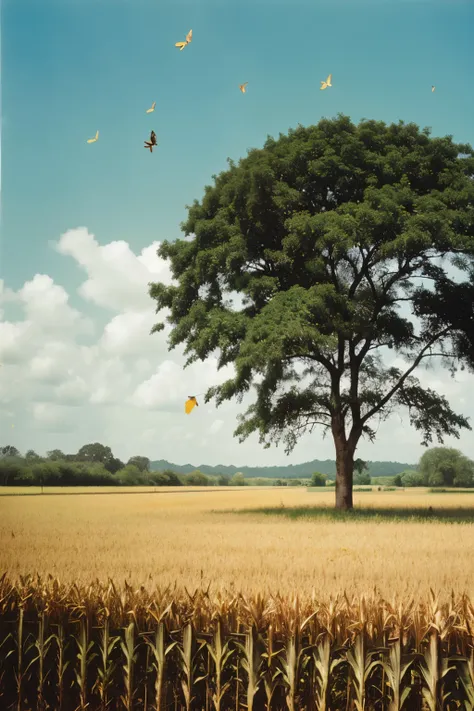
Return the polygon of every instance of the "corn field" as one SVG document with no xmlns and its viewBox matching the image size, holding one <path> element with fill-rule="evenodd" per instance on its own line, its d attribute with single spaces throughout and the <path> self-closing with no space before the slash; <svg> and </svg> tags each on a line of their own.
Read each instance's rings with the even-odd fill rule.
<svg viewBox="0 0 474 711">
<path fill-rule="evenodd" d="M 355 597 L 344 594 L 326 599 L 255 595 L 249 599 L 240 594 L 210 593 L 210 588 L 192 592 L 169 587 L 148 592 L 143 586 L 136 589 L 126 583 L 119 590 L 110 579 L 106 585 L 98 581 L 86 588 L 61 584 L 58 579 L 26 576 L 13 583 L 4 575 L 0 579 L 0 710 L 5 711 L 116 711 L 178 711 L 300 710 L 314 711 L 436 711 L 474 708 L 474 608 L 466 595 L 442 600 L 432 591 L 427 599 L 382 599 L 375 589 L 369 596 Z"/>
</svg>

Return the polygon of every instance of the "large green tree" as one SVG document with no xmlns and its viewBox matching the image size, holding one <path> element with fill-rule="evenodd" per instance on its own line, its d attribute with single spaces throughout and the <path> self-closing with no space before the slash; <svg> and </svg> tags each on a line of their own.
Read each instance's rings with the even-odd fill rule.
<svg viewBox="0 0 474 711">
<path fill-rule="evenodd" d="M 473 485 L 474 469 L 474 462 L 466 457 L 460 450 L 454 448 L 442 447 L 434 447 L 427 450 L 422 456 L 419 461 L 418 470 L 423 478 L 423 484 L 427 486 L 444 486 L 469 487 Z"/>
<path fill-rule="evenodd" d="M 341 116 L 267 140 L 263 149 L 250 151 L 248 156 L 213 179 L 215 184 L 206 187 L 202 202 L 195 201 L 182 228 L 193 240 L 164 241 L 158 255 L 169 260 L 177 285 L 150 284 L 150 293 L 158 309 L 169 308 L 170 349 L 184 343 L 188 364 L 218 352 L 219 368 L 233 363 L 236 376 L 206 392 L 206 403 L 214 396 L 218 405 L 255 387 L 256 398 L 235 430 L 241 441 L 256 431 L 265 447 L 283 439 L 289 453 L 303 433 L 319 424 L 333 435 L 336 453 L 336 507 L 351 509 L 354 454 L 361 437 L 375 438 L 374 419 L 386 419 L 396 407 L 408 407 L 411 424 L 421 432 L 423 445 L 447 435 L 459 437 L 459 428 L 470 428 L 466 418 L 454 412 L 443 395 L 422 386 L 413 372 L 422 362 L 438 360 L 452 369 L 474 365 L 474 153 L 469 145 L 456 145 L 451 137 L 434 138 L 413 124 L 391 124 L 364 120 L 355 126 L 348 117 Z M 405 368 L 384 365 L 380 350 L 388 347 L 408 363 Z M 228 298 L 229 291 L 243 295 L 243 307 L 233 307 Z M 463 277 L 449 277 L 446 261 L 458 267 Z M 152 331 L 163 330 L 163 320 Z"/>
<path fill-rule="evenodd" d="M 97 442 L 84 445 L 81 447 L 75 457 L 77 461 L 101 463 L 110 473 L 115 473 L 122 469 L 124 466 L 123 462 L 117 458 L 115 458 L 110 447 Z"/>
<path fill-rule="evenodd" d="M 149 472 L 150 463 L 150 459 L 144 456 L 137 455 L 129 458 L 127 465 L 133 465 L 137 467 L 141 472 Z"/>
</svg>

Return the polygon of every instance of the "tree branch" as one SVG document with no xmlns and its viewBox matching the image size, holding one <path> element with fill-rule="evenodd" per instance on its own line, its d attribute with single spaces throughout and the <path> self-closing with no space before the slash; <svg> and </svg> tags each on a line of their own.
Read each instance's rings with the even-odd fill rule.
<svg viewBox="0 0 474 711">
<path fill-rule="evenodd" d="M 448 326 L 433 337 L 425 346 L 415 360 L 412 365 L 403 375 L 387 394 L 382 398 L 380 402 L 361 418 L 361 425 L 363 425 L 366 421 L 380 410 L 390 399 L 394 394 L 403 384 L 407 378 L 419 364 L 421 360 L 425 355 L 426 350 L 432 346 L 439 338 L 447 334 L 451 330 L 451 326 Z"/>
</svg>

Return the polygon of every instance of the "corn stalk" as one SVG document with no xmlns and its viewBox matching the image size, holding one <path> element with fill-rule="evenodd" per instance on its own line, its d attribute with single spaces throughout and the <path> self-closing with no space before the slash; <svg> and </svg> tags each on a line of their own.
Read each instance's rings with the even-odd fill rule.
<svg viewBox="0 0 474 711">
<path fill-rule="evenodd" d="M 300 676 L 303 672 L 311 658 L 310 655 L 303 654 L 312 647 L 301 648 L 301 633 L 297 628 L 287 640 L 283 650 L 278 656 L 281 667 L 281 674 L 286 693 L 286 699 L 289 711 L 296 711 L 297 707 L 297 699 Z"/>
<path fill-rule="evenodd" d="M 194 698 L 193 694 L 194 686 L 200 681 L 206 678 L 206 674 L 195 679 L 196 664 L 195 659 L 206 643 L 205 641 L 200 642 L 198 649 L 193 624 L 189 622 L 183 630 L 183 641 L 182 645 L 178 645 L 178 650 L 180 654 L 181 664 L 183 676 L 181 680 L 181 684 L 185 700 L 186 707 L 186 711 L 190 711 L 191 705 Z"/>
<path fill-rule="evenodd" d="M 59 622 L 58 627 L 58 631 L 55 637 L 57 645 L 58 654 L 57 661 L 58 689 L 57 704 L 57 711 L 62 711 L 63 703 L 64 675 L 71 662 L 71 660 L 65 660 L 65 653 L 67 645 L 65 634 L 64 626 L 63 622 Z"/>
<path fill-rule="evenodd" d="M 457 657 L 451 657 L 449 661 L 455 662 L 461 686 L 463 697 L 463 703 L 465 707 L 465 711 L 474 711 L 474 648 L 471 648 L 471 652 L 468 658 L 456 656 Z"/>
<path fill-rule="evenodd" d="M 347 660 L 351 668 L 352 686 L 355 694 L 354 703 L 357 711 L 367 711 L 366 692 L 366 687 L 367 681 L 372 672 L 381 662 L 377 660 L 373 661 L 373 656 L 378 653 L 378 650 L 367 652 L 366 635 L 364 628 L 357 635 L 351 649 L 347 650 Z"/>
<path fill-rule="evenodd" d="M 444 711 L 445 703 L 451 692 L 444 693 L 444 680 L 447 674 L 456 667 L 449 665 L 448 659 L 442 657 L 441 650 L 441 643 L 438 631 L 436 629 L 432 629 L 429 640 L 429 644 L 424 653 L 420 669 L 424 685 L 422 691 L 423 697 L 430 711 Z"/>
<path fill-rule="evenodd" d="M 215 669 L 215 689 L 212 693 L 212 698 L 216 711 L 220 711 L 223 697 L 230 686 L 231 682 L 222 683 L 222 675 L 225 669 L 227 663 L 235 650 L 229 648 L 230 640 L 223 644 L 222 641 L 222 631 L 221 620 L 219 619 L 211 643 L 207 643 L 208 652 L 213 661 Z"/>
<path fill-rule="evenodd" d="M 387 679 L 386 684 L 391 688 L 391 698 L 388 711 L 402 711 L 403 706 L 411 691 L 410 683 L 406 683 L 404 680 L 414 661 L 418 656 L 416 653 L 407 655 L 402 655 L 402 644 L 400 635 L 386 650 L 382 661 L 382 665 Z"/>
<path fill-rule="evenodd" d="M 273 658 L 278 656 L 282 649 L 274 651 L 273 646 L 273 627 L 270 623 L 267 634 L 266 652 L 261 655 L 264 660 L 268 660 L 264 664 L 265 670 L 263 674 L 263 678 L 266 697 L 266 707 L 267 711 L 270 711 L 271 703 L 275 692 L 279 684 L 279 678 L 281 675 L 281 670 L 275 668 L 273 661 Z"/>
<path fill-rule="evenodd" d="M 93 641 L 88 641 L 88 620 L 84 617 L 80 617 L 80 630 L 79 637 L 75 639 L 78 648 L 77 659 L 79 663 L 78 668 L 74 669 L 77 684 L 79 688 L 80 699 L 80 703 L 79 707 L 80 711 L 85 711 L 88 705 L 87 700 L 87 672 L 89 664 L 97 655 L 96 653 L 90 654 L 94 645 Z"/>
<path fill-rule="evenodd" d="M 106 615 L 101 632 L 100 649 L 99 657 L 100 663 L 97 673 L 97 678 L 92 691 L 97 691 L 100 697 L 101 702 L 100 711 L 106 711 L 110 703 L 109 698 L 109 689 L 112 683 L 112 680 L 116 665 L 111 658 L 112 653 L 120 638 L 119 636 L 110 637 L 110 620 Z"/>
<path fill-rule="evenodd" d="M 175 640 L 165 648 L 165 624 L 160 621 L 157 628 L 154 643 L 146 641 L 151 651 L 153 660 L 152 665 L 156 671 L 155 694 L 155 707 L 156 711 L 161 711 L 162 707 L 163 686 L 164 682 L 165 674 L 166 658 L 173 648 L 178 644 Z"/>
<path fill-rule="evenodd" d="M 37 698 L 37 711 L 44 711 L 45 704 L 43 692 L 46 679 L 49 674 L 48 670 L 45 674 L 45 659 L 48 653 L 55 635 L 53 633 L 45 639 L 48 626 L 48 621 L 43 610 L 39 611 L 38 632 L 38 636 L 34 643 L 38 653 L 34 661 L 39 661 L 38 675 Z"/>
<path fill-rule="evenodd" d="M 314 698 L 316 711 L 329 711 L 331 687 L 330 685 L 331 675 L 338 665 L 347 661 L 342 658 L 331 659 L 333 651 L 330 634 L 324 632 L 322 637 L 314 646 L 312 654 L 313 662 L 313 668 L 312 687 L 313 691 L 312 696 Z"/>
<path fill-rule="evenodd" d="M 247 711 L 253 711 L 254 698 L 258 690 L 263 679 L 263 675 L 261 669 L 263 661 L 262 656 L 264 647 L 261 639 L 256 630 L 255 623 L 251 627 L 245 634 L 245 646 L 236 641 L 236 646 L 243 653 L 241 664 L 247 675 Z"/>
<path fill-rule="evenodd" d="M 17 711 L 22 711 L 23 691 L 22 687 L 24 678 L 35 660 L 33 658 L 23 670 L 23 663 L 24 657 L 34 646 L 34 642 L 28 643 L 29 635 L 24 640 L 24 615 L 25 611 L 24 604 L 20 604 L 17 628 L 17 635 L 15 641 L 17 652 L 17 666 L 15 672 L 15 676 L 17 695 Z"/>
<path fill-rule="evenodd" d="M 125 629 L 125 641 L 121 640 L 120 645 L 125 658 L 125 662 L 122 668 L 124 673 L 125 694 L 121 695 L 120 698 L 126 710 L 127 711 L 132 711 L 134 694 L 133 683 L 133 676 L 134 668 L 137 658 L 137 652 L 139 645 L 135 645 L 135 624 L 133 619 Z"/>
</svg>

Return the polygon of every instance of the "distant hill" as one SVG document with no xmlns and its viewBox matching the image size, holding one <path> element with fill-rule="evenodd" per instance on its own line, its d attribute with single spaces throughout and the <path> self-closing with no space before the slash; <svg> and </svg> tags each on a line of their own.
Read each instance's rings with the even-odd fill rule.
<svg viewBox="0 0 474 711">
<path fill-rule="evenodd" d="M 205 474 L 211 475 L 226 474 L 231 476 L 237 472 L 242 472 L 246 478 L 260 477 L 265 478 L 309 478 L 315 470 L 326 475 L 330 478 L 335 479 L 336 467 L 335 460 L 315 460 L 301 464 L 281 466 L 251 467 L 245 466 L 237 467 L 233 465 L 223 465 L 211 466 L 203 464 L 196 466 L 191 464 L 177 465 L 164 460 L 150 461 L 150 470 L 155 471 L 161 471 L 168 469 L 179 474 L 186 474 L 198 470 Z M 416 469 L 416 464 L 387 461 L 367 462 L 370 476 L 393 476 L 402 472 L 407 469 Z"/>
</svg>

